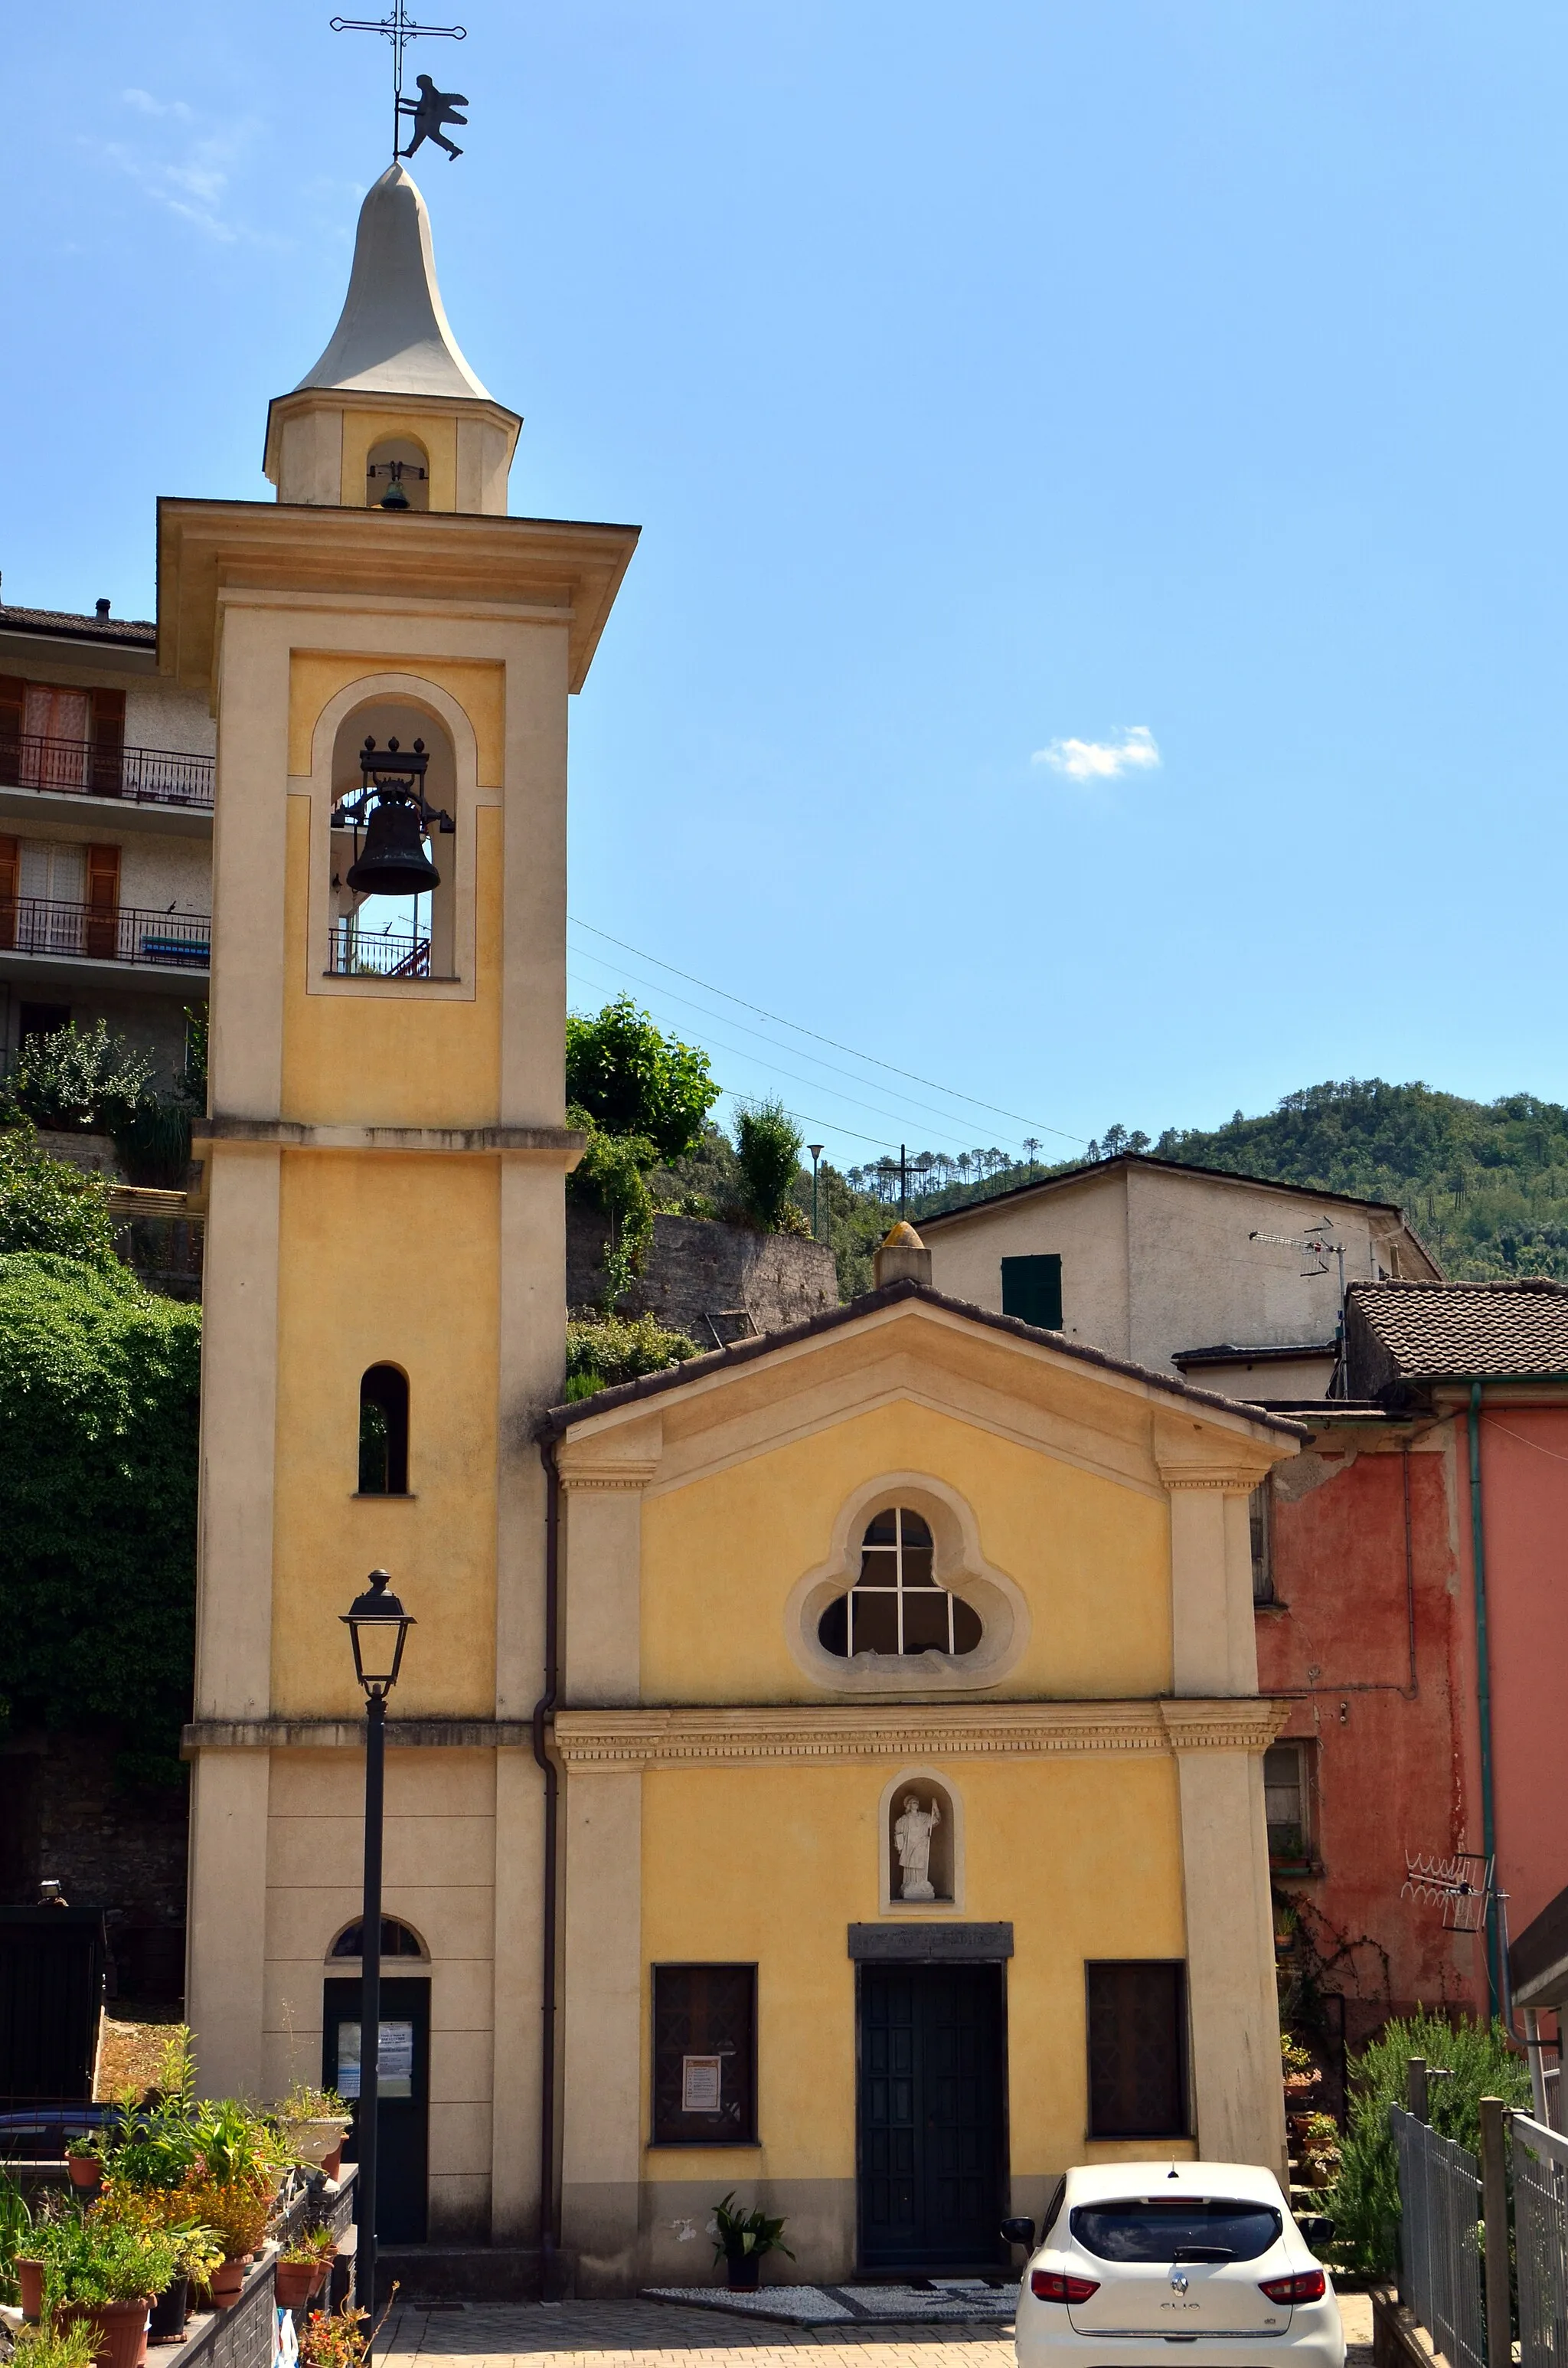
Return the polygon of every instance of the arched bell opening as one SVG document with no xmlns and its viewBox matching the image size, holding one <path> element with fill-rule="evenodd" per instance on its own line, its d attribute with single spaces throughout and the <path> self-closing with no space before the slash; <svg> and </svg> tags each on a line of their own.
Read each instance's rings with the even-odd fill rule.
<svg viewBox="0 0 1568 2368">
<path fill-rule="evenodd" d="M 333 746 L 329 969 L 335 974 L 409 978 L 450 977 L 455 974 L 456 768 L 451 739 L 437 716 L 409 700 L 382 699 L 358 707 L 342 722 Z"/>
<path fill-rule="evenodd" d="M 412 438 L 384 438 L 374 446 L 368 456 L 366 506 L 389 509 L 426 511 L 429 507 L 428 456 L 424 447 Z"/>
</svg>

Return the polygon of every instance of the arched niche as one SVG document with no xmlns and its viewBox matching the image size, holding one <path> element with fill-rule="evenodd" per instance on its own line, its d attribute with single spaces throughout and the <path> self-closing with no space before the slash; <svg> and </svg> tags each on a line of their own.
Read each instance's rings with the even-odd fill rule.
<svg viewBox="0 0 1568 2368">
<path fill-rule="evenodd" d="M 364 848 L 367 831 L 342 817 L 343 801 L 358 797 L 363 786 L 359 755 L 368 737 L 384 750 L 394 738 L 404 750 L 422 741 L 428 759 L 423 785 L 428 804 L 456 816 L 457 770 L 451 737 L 436 712 L 409 698 L 381 697 L 357 705 L 341 720 L 334 738 L 331 774 L 333 825 L 330 832 L 329 967 L 335 975 L 451 978 L 455 973 L 458 837 L 435 828 L 425 844 L 440 877 L 435 892 L 414 899 L 361 894 L 348 885 L 348 871 Z"/>
<path fill-rule="evenodd" d="M 883 1790 L 879 1812 L 880 1913 L 892 1916 L 927 1916 L 960 1912 L 963 1907 L 964 1840 L 962 1799 L 950 1779 L 933 1770 L 918 1768 L 901 1771 Z"/>
<path fill-rule="evenodd" d="M 367 507 L 384 507 L 387 489 L 394 484 L 401 487 L 410 510 L 426 511 L 429 508 L 429 465 L 427 450 L 418 440 L 407 436 L 380 439 L 368 454 L 366 494 Z"/>
</svg>

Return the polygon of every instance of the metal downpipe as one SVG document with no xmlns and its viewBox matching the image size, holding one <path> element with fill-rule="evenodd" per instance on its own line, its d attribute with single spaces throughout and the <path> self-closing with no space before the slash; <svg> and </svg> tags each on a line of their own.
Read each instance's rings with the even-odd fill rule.
<svg viewBox="0 0 1568 2368">
<path fill-rule="evenodd" d="M 1468 1412 L 1468 1434 L 1474 1614 L 1477 1658 L 1477 1693 L 1480 1747 L 1483 1853 L 1493 1868 L 1492 1885 L 1497 1888 L 1491 1691 L 1488 1634 L 1481 1436 L 1482 1383 L 1471 1381 Z M 1489 1903 L 1486 1925 L 1486 1951 L 1490 2019 L 1501 2012 L 1504 1993 L 1496 1918 Z"/>
</svg>

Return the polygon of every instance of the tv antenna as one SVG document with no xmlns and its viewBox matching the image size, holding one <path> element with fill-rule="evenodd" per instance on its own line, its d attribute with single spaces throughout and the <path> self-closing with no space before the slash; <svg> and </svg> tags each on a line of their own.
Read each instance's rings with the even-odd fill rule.
<svg viewBox="0 0 1568 2368">
<path fill-rule="evenodd" d="M 1338 1299 L 1336 1331 L 1336 1363 L 1331 1395 L 1346 1396 L 1345 1360 L 1346 1251 L 1343 1242 L 1330 1239 L 1331 1228 L 1317 1228 L 1303 1236 L 1283 1236 L 1255 1229 L 1248 1235 L 1251 1241 L 1289 1247 L 1316 1258 L 1317 1264 L 1301 1270 L 1305 1280 L 1329 1272 L 1326 1260 L 1331 1255 L 1336 1258 Z"/>
</svg>

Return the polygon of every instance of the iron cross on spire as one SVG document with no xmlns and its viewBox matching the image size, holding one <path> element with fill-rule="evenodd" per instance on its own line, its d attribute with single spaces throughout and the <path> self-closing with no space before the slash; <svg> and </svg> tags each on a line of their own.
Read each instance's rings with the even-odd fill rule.
<svg viewBox="0 0 1568 2368">
<path fill-rule="evenodd" d="M 442 131 L 443 123 L 466 125 L 467 118 L 457 111 L 470 103 L 462 95 L 437 90 L 431 76 L 423 74 L 416 78 L 420 95 L 416 100 L 405 99 L 403 93 L 404 48 L 407 42 L 426 36 L 466 40 L 466 28 L 428 26 L 416 23 L 409 17 L 406 0 L 393 0 L 389 15 L 378 20 L 331 18 L 331 30 L 357 29 L 387 37 L 392 47 L 394 107 L 392 156 L 412 155 L 428 136 L 454 159 L 462 153 Z M 400 148 L 402 120 L 406 114 L 414 120 L 414 136 L 406 149 Z"/>
</svg>

